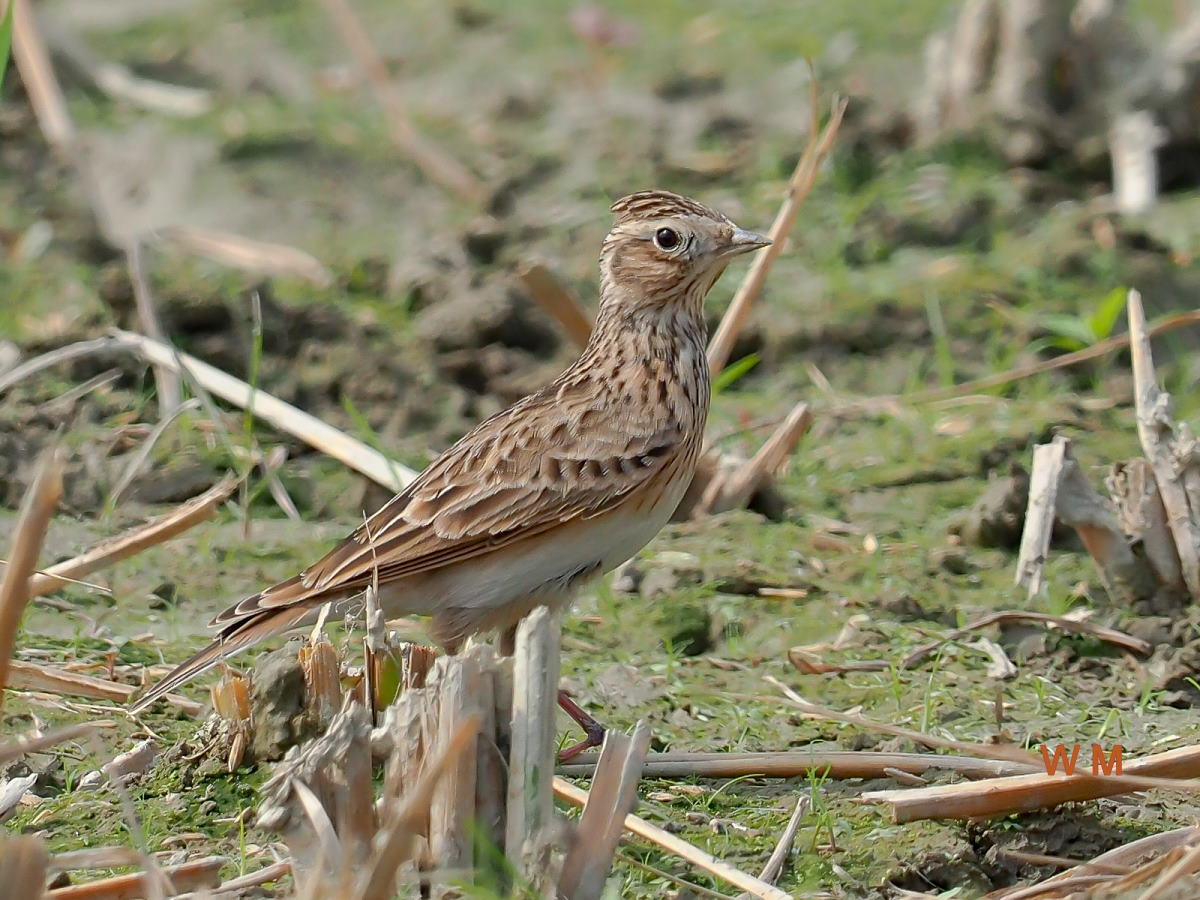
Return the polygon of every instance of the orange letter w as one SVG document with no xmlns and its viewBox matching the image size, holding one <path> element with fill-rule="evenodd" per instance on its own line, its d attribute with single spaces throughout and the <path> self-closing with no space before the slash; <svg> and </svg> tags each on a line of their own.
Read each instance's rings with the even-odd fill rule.
<svg viewBox="0 0 1200 900">
<path fill-rule="evenodd" d="M 1076 765 L 1080 750 L 1080 744 L 1074 744 L 1068 759 L 1066 745 L 1059 744 L 1054 747 L 1053 754 L 1053 760 L 1047 750 L 1046 745 L 1040 745 L 1040 749 L 1047 775 L 1057 774 L 1060 763 L 1066 775 L 1073 775 Z"/>
</svg>

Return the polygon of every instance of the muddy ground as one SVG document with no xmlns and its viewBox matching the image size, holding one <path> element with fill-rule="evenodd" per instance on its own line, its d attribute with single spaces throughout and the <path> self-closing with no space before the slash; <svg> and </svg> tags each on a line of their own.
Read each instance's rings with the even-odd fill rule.
<svg viewBox="0 0 1200 900">
<path fill-rule="evenodd" d="M 1191 609 L 1147 617 L 1110 602 L 1081 548 L 1065 538 L 1049 558 L 1046 590 L 1033 602 L 1012 585 L 1020 511 L 980 529 L 971 507 L 1053 432 L 1067 434 L 1097 485 L 1110 463 L 1138 454 L 1127 357 L 1118 355 L 951 402 L 839 413 L 847 401 L 956 383 L 1052 355 L 1109 332 L 1094 315 L 1114 289 L 1140 287 L 1153 317 L 1197 304 L 1200 194 L 1183 184 L 1146 217 L 1122 222 L 1105 212 L 1103 175 L 1010 168 L 971 135 L 927 149 L 907 145 L 902 111 L 919 63 L 921 37 L 949 11 L 945 2 L 813 3 L 611 4 L 616 43 L 585 45 L 578 14 L 555 2 L 357 4 L 421 127 L 490 185 L 482 211 L 447 197 L 388 143 L 385 123 L 317 5 L 186 1 L 103 5 L 57 0 L 46 14 L 97 52 L 146 76 L 211 91 L 213 108 L 197 118 L 166 118 L 102 95 L 60 63 L 69 101 L 106 196 L 117 198 L 118 230 L 186 222 L 307 249 L 334 274 L 330 287 L 238 274 L 181 254 L 150 251 L 151 285 L 173 342 L 419 467 L 473 424 L 553 376 L 573 352 L 554 324 L 523 296 L 512 275 L 519 262 L 541 257 L 593 306 L 595 257 L 614 196 L 653 185 L 695 195 L 749 227 L 767 228 L 808 129 L 808 54 L 825 89 L 853 96 L 839 148 L 803 211 L 734 356 L 759 362 L 715 398 L 712 429 L 728 452 L 753 453 L 768 421 L 808 397 L 817 421 L 780 479 L 790 510 L 780 522 L 743 511 L 667 528 L 637 560 L 638 577 L 603 583 L 581 596 L 568 625 L 564 671 L 577 696 L 618 729 L 649 719 L 656 749 L 910 748 L 905 742 L 794 715 L 762 676 L 775 675 L 818 703 L 965 740 L 1123 744 L 1127 756 L 1195 743 L 1200 620 Z M 0 532 L 9 529 L 39 448 L 61 430 L 72 453 L 65 494 L 44 561 L 64 558 L 245 468 L 246 446 L 288 449 L 280 474 L 304 521 L 287 520 L 259 478 L 214 521 L 99 575 L 109 593 L 73 586 L 34 606 L 26 619 L 18 656 L 137 681 L 201 645 L 212 612 L 309 562 L 383 499 L 381 491 L 295 440 L 236 415 L 227 441 L 201 415 L 181 416 L 157 445 L 150 465 L 114 503 L 110 492 L 158 415 L 152 375 L 126 358 L 86 359 L 36 376 L 0 398 Z M 887 897 L 897 888 L 968 897 L 1051 873 L 1003 854 L 1008 848 L 1083 860 L 1134 838 L 1196 820 L 1200 807 L 1185 797 L 1157 792 L 989 822 L 892 824 L 881 810 L 852 802 L 876 782 L 748 779 L 645 784 L 641 814 L 749 871 L 761 868 L 801 791 L 814 800 L 781 885 L 799 896 Z M 133 294 L 125 268 L 73 171 L 47 151 L 17 79 L 10 74 L 0 104 L 0 331 L 23 358 L 133 322 Z M 108 706 L 21 693 L 4 705 L 3 734 L 109 715 L 120 722 L 106 742 L 24 762 L 40 774 L 30 799 L 4 827 L 47 834 L 54 851 L 128 842 L 113 794 L 76 789 L 103 754 L 151 732 L 165 748 L 193 736 L 198 723 L 160 709 L 137 721 Z M 246 871 L 265 864 L 271 840 L 246 818 L 267 768 L 196 767 L 179 751 L 133 787 L 149 846 L 191 856 L 225 853 Z M 956 642 L 911 671 L 895 665 L 912 647 L 992 609 L 1078 610 L 1154 643 L 1142 659 L 1083 637 L 1019 628 L 987 631 L 1019 665 L 1015 678 L 991 681 L 981 651 Z M 1197 335 L 1178 331 L 1159 342 L 1160 372 L 1186 421 L 1199 414 Z M 854 619 L 860 636 L 826 661 L 884 659 L 886 671 L 799 676 L 786 661 L 788 647 L 829 641 Z M 691 890 L 626 860 L 616 867 L 617 896 L 650 897 Z M 715 890 L 729 891 L 647 845 L 628 844 L 627 857 Z M 727 274 L 709 301 L 714 321 L 730 298 L 745 265 Z M 1147 30 L 1170 23 L 1170 3 L 1142 3 Z M 81 396 L 67 391 L 111 369 L 114 376 Z M 250 312 L 256 292 L 263 310 L 261 345 Z M 787 600 L 758 595 L 759 587 L 791 588 Z"/>
</svg>

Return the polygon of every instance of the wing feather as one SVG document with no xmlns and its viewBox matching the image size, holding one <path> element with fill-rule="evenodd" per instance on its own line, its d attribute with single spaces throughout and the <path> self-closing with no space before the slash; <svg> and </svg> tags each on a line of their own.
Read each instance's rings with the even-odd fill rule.
<svg viewBox="0 0 1200 900">
<path fill-rule="evenodd" d="M 245 600 L 218 616 L 214 623 L 225 625 L 265 610 L 306 602 L 315 595 L 339 596 L 365 589 L 376 577 L 382 584 L 473 559 L 576 519 L 590 518 L 616 506 L 669 465 L 684 440 L 679 427 L 619 412 L 600 417 L 586 393 L 556 384 L 484 422 L 433 462 L 418 478 L 301 575 Z M 554 434 L 555 440 L 548 450 L 540 434 Z"/>
</svg>

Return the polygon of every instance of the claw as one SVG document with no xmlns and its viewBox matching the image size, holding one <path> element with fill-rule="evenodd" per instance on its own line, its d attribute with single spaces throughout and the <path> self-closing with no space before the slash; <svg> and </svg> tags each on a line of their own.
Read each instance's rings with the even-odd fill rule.
<svg viewBox="0 0 1200 900">
<path fill-rule="evenodd" d="M 585 731 L 585 739 L 562 750 L 557 757 L 560 763 L 569 761 L 587 749 L 602 746 L 607 729 L 600 722 L 580 707 L 564 690 L 559 690 L 558 695 L 558 705 Z"/>
</svg>

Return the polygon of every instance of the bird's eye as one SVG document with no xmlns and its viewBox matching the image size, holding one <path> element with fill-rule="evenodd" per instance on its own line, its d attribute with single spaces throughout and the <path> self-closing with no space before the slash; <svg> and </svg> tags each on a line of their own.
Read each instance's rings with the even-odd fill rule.
<svg viewBox="0 0 1200 900">
<path fill-rule="evenodd" d="M 659 228 L 654 235 L 654 241 L 657 247 L 662 250 L 667 251 L 671 250 L 678 246 L 680 242 L 680 238 L 677 232 L 669 228 Z"/>
</svg>

